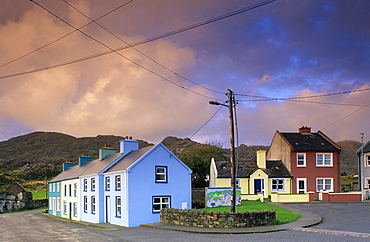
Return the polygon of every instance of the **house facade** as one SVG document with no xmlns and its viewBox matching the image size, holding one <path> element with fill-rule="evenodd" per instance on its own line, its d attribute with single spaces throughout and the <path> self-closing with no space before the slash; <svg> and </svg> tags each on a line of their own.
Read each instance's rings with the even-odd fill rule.
<svg viewBox="0 0 370 242">
<path fill-rule="evenodd" d="M 370 140 L 359 148 L 357 152 L 358 156 L 358 161 L 359 167 L 358 171 L 359 185 L 361 191 L 363 191 L 363 199 L 370 199 Z"/>
<path fill-rule="evenodd" d="M 298 132 L 284 132 L 276 131 L 267 154 L 267 159 L 272 160 L 281 160 L 292 174 L 292 193 L 299 194 L 303 194 L 309 192 L 314 192 L 316 198 L 319 198 L 319 191 L 333 192 L 336 193 L 340 192 L 340 165 L 339 156 L 341 149 L 337 144 L 322 132 L 312 133 L 310 127 L 302 126 Z"/>
<path fill-rule="evenodd" d="M 49 182 L 49 213 L 66 218 L 95 223 L 110 223 L 128 227 L 137 226 L 141 224 L 159 222 L 159 213 L 162 208 L 180 208 L 187 209 L 191 208 L 191 170 L 161 143 L 151 146 L 139 149 L 138 141 L 127 139 L 120 142 L 120 153 L 108 146 L 99 149 L 99 159 L 94 160 L 86 155 L 79 157 L 79 165 L 72 165 L 67 162 L 63 172 Z M 59 193 L 53 190 L 54 184 L 60 184 Z M 55 202 L 59 197 L 60 203 Z"/>
<path fill-rule="evenodd" d="M 266 160 L 266 150 L 259 150 L 257 153 L 257 162 L 253 161 L 247 161 L 239 162 L 237 166 L 236 184 L 241 190 L 241 196 L 242 200 L 247 199 L 249 195 L 262 193 L 265 198 L 269 196 L 272 193 L 287 194 L 291 193 L 291 174 L 285 165 L 280 161 L 274 161 Z M 217 161 L 212 158 L 210 168 L 210 188 L 231 188 L 231 165 L 230 161 Z"/>
</svg>

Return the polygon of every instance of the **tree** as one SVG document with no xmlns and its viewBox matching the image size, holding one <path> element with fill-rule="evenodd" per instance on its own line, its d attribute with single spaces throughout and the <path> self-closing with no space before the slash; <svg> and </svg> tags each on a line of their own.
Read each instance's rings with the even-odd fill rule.
<svg viewBox="0 0 370 242">
<path fill-rule="evenodd" d="M 194 147 L 182 152 L 177 157 L 182 160 L 192 171 L 192 188 L 201 188 L 209 186 L 207 178 L 209 177 L 210 165 L 211 159 L 213 158 L 217 160 L 225 160 L 227 159 L 223 152 L 222 147 L 216 146 L 210 144 L 206 144 L 201 147 Z"/>
</svg>

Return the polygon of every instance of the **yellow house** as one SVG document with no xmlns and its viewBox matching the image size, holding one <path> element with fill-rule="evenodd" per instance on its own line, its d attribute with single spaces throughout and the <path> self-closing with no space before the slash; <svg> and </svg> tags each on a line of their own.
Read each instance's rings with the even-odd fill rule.
<svg viewBox="0 0 370 242">
<path fill-rule="evenodd" d="M 246 200 L 250 195 L 255 194 L 262 193 L 265 198 L 273 193 L 284 194 L 291 194 L 291 181 L 292 175 L 286 167 L 281 161 L 272 161 L 266 160 L 266 150 L 259 150 L 257 153 L 257 162 L 249 161 L 242 161 L 237 164 L 237 176 L 236 183 L 237 187 L 241 188 L 241 194 L 242 200 Z M 209 186 L 213 188 L 224 187 L 231 187 L 231 165 L 230 161 L 216 161 L 212 158 L 210 168 L 210 182 Z"/>
<path fill-rule="evenodd" d="M 80 203 L 80 198 L 79 194 L 80 186 L 79 178 L 75 178 L 73 179 L 72 179 L 61 181 L 61 205 L 60 203 L 61 209 L 60 208 L 61 213 L 61 217 L 79 221 L 80 220 L 80 213 L 79 209 L 81 208 Z"/>
</svg>

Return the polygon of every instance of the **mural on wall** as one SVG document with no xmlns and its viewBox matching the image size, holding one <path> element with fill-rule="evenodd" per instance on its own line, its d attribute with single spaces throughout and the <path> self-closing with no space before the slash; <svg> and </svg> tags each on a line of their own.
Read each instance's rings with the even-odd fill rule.
<svg viewBox="0 0 370 242">
<path fill-rule="evenodd" d="M 227 206 L 231 206 L 231 197 L 232 199 L 231 193 L 231 189 L 229 188 L 207 188 L 207 207 Z M 241 203 L 241 190 L 240 188 L 236 190 L 236 205 L 242 204 Z"/>
</svg>

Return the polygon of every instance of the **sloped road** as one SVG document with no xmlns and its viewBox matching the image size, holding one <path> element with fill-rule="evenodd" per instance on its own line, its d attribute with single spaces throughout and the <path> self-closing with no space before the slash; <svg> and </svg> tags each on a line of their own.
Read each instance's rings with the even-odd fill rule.
<svg viewBox="0 0 370 242">
<path fill-rule="evenodd" d="M 9 241 L 13 242 L 17 241 L 40 241 L 44 242 L 51 241 L 158 241 L 220 241 L 224 242 L 231 241 L 338 241 L 370 241 L 369 237 L 364 237 L 358 236 L 362 233 L 370 233 L 369 223 L 370 219 L 370 203 L 322 203 L 318 204 L 292 204 L 291 206 L 318 214 L 323 217 L 323 222 L 306 230 L 289 230 L 277 232 L 256 234 L 212 234 L 190 233 L 181 232 L 142 227 L 126 228 L 115 230 L 103 230 L 92 227 L 72 223 L 67 220 L 47 217 L 41 214 L 41 210 L 7 214 L 0 214 L 0 241 Z"/>
</svg>

